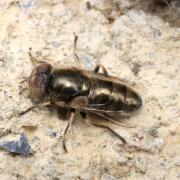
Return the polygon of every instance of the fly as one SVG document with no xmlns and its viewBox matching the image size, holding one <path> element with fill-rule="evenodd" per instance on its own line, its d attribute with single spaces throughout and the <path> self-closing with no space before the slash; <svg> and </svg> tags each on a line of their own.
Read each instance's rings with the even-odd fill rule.
<svg viewBox="0 0 180 180">
<path fill-rule="evenodd" d="M 79 68 L 67 68 L 61 69 L 55 68 L 50 64 L 42 61 L 38 61 L 29 53 L 30 58 L 35 65 L 35 67 L 32 72 L 29 78 L 28 77 L 28 82 L 31 100 L 36 104 L 33 106 L 18 114 L 18 115 L 22 115 L 33 109 L 40 107 L 50 106 L 52 105 L 58 107 L 58 109 L 65 108 L 71 113 L 68 119 L 68 123 L 65 129 L 63 137 L 63 146 L 65 151 L 67 152 L 66 143 L 66 135 L 72 124 L 74 120 L 74 116 L 76 111 L 80 112 L 83 118 L 86 118 L 86 114 L 89 113 L 99 116 L 109 121 L 118 125 L 122 125 L 121 121 L 120 123 L 121 118 L 130 116 L 137 112 L 141 108 L 142 104 L 141 98 L 136 91 L 133 90 L 127 83 L 116 77 L 110 76 L 104 66 L 100 64 L 96 65 L 93 71 L 90 71 Z M 107 129 L 114 133 L 126 145 L 126 140 L 107 125 L 103 125 L 100 123 L 96 123 L 92 122 L 93 125 L 99 126 Z M 74 50 L 76 50 L 76 45 L 78 37 L 75 35 L 74 46 Z M 78 56 L 75 52 L 75 59 L 79 62 Z M 100 68 L 102 71 L 100 74 Z"/>
</svg>

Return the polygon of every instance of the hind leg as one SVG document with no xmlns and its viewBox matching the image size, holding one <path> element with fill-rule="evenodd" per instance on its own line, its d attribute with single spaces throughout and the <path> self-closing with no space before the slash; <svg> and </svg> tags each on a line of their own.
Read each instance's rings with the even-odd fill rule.
<svg viewBox="0 0 180 180">
<path fill-rule="evenodd" d="M 116 132 L 111 128 L 107 125 L 104 125 L 99 123 L 91 122 L 91 124 L 97 127 L 103 128 L 108 130 L 112 133 L 122 141 L 123 145 L 127 143 L 125 139 L 119 134 Z"/>
<path fill-rule="evenodd" d="M 102 124 L 100 123 L 89 121 L 87 121 L 87 118 L 86 113 L 82 112 L 81 111 L 81 115 L 84 120 L 88 122 L 88 124 L 94 125 L 94 126 L 106 129 L 108 130 L 121 140 L 123 144 L 126 144 L 126 140 L 119 134 L 116 132 L 111 128 L 107 125 Z"/>
<path fill-rule="evenodd" d="M 76 63 L 81 69 L 83 67 L 81 63 L 77 54 L 77 46 L 78 36 L 76 35 L 74 35 L 74 50 L 73 48 L 74 52 L 74 58 L 76 62 Z M 97 64 L 93 71 L 95 73 L 99 73 L 100 67 L 102 70 L 102 74 L 107 77 L 109 76 L 107 71 L 105 67 L 101 64 Z"/>
</svg>

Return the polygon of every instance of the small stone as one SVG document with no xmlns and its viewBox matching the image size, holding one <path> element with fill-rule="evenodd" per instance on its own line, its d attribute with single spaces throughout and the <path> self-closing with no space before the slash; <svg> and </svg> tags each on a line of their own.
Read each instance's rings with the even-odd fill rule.
<svg viewBox="0 0 180 180">
<path fill-rule="evenodd" d="M 178 161 L 176 162 L 175 163 L 176 166 L 180 166 L 180 161 Z"/>
<path fill-rule="evenodd" d="M 23 133 L 22 133 L 20 137 L 20 140 L 18 141 L 10 141 L 4 142 L 0 144 L 0 148 L 4 149 L 12 153 L 19 154 L 26 156 L 28 156 L 30 154 L 30 150 L 31 148 L 28 142 L 27 136 Z"/>
<path fill-rule="evenodd" d="M 115 180 L 117 179 L 113 176 L 108 174 L 103 174 L 101 178 L 103 180 Z"/>
</svg>

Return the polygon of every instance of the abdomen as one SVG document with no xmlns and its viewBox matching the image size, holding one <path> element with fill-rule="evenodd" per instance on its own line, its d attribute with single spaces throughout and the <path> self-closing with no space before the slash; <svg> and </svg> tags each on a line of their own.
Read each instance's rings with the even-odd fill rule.
<svg viewBox="0 0 180 180">
<path fill-rule="evenodd" d="M 121 83 L 123 82 L 117 80 L 113 81 L 113 78 L 109 77 L 110 78 L 104 78 L 92 79 L 91 83 L 91 87 L 89 95 L 89 102 L 90 106 L 92 106 L 97 109 L 102 110 L 106 113 L 116 113 L 117 115 L 124 114 L 129 115 L 132 113 L 137 111 L 141 107 L 142 103 L 140 96 L 130 87 L 124 83 Z"/>
</svg>

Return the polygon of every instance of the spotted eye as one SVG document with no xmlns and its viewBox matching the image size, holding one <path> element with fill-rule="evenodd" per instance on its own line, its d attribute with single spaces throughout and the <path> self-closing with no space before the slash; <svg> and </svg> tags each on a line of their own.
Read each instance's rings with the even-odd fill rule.
<svg viewBox="0 0 180 180">
<path fill-rule="evenodd" d="M 48 93 L 48 86 L 52 73 L 52 66 L 50 64 L 44 63 L 39 64 L 41 65 L 36 66 L 34 70 L 33 70 L 29 80 L 29 82 L 30 96 L 33 102 L 37 103 L 38 102 L 42 102 L 45 98 L 45 97 Z"/>
</svg>

